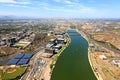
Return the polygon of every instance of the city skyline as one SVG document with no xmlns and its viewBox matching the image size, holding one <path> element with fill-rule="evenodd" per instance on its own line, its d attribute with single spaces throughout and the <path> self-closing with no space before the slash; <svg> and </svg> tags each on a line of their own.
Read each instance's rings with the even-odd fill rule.
<svg viewBox="0 0 120 80">
<path fill-rule="evenodd" d="M 101 0 L 40 0 L 42 1 L 38 0 L 0 0 L 0 15 L 5 15 L 22 16 L 32 17 L 41 18 L 120 18 L 120 10 L 119 12 L 120 4 L 119 6 L 120 1 L 119 0 L 113 1 L 115 0 L 105 0 L 107 1 Z"/>
</svg>

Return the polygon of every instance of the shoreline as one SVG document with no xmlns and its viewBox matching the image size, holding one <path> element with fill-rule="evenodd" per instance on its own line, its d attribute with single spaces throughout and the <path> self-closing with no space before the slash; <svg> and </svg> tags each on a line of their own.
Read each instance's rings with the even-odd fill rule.
<svg viewBox="0 0 120 80">
<path fill-rule="evenodd" d="M 67 40 L 68 40 L 66 44 L 60 49 L 54 57 L 53 57 L 51 62 L 53 62 L 49 65 L 53 65 L 52 70 L 54 69 L 56 63 L 58 58 L 63 51 L 68 47 L 71 42 L 70 36 L 69 36 L 67 32 L 67 37 L 68 35 Z M 52 73 L 51 72 L 51 74 L 52 74 Z"/>
<path fill-rule="evenodd" d="M 100 74 L 95 72 L 94 69 L 91 59 L 90 55 L 90 51 L 88 47 L 88 57 L 89 63 L 93 72 L 97 79 L 98 80 L 103 80 Z M 89 46 L 89 44 L 90 44 L 88 39 L 85 34 L 81 32 L 77 29 L 77 31 L 80 35 L 81 34 L 82 37 L 87 40 Z"/>
<path fill-rule="evenodd" d="M 56 64 L 58 58 L 63 51 L 68 47 L 71 42 L 70 36 L 67 34 L 68 38 L 67 36 L 67 43 L 57 52 L 58 53 L 54 55 L 50 60 L 48 65 L 45 66 L 47 67 L 43 70 L 47 70 L 47 71 L 48 72 L 43 74 L 45 80 L 50 80 L 52 75 L 53 69 L 55 68 L 55 64 Z M 40 79 L 42 79 L 41 77 Z M 48 69 L 46 69 L 46 68 L 47 68 Z M 43 72 L 44 72 L 45 71 L 43 71 Z"/>
</svg>

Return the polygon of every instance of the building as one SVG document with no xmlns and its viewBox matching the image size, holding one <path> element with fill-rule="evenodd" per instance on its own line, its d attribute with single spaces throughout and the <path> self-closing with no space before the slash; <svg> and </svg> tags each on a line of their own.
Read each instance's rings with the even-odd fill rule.
<svg viewBox="0 0 120 80">
<path fill-rule="evenodd" d="M 14 59 L 9 60 L 7 64 L 10 65 L 16 65 L 19 61 L 19 59 L 18 59 L 12 58 Z"/>
<path fill-rule="evenodd" d="M 54 46 L 54 44 L 52 44 L 48 43 L 46 46 L 46 48 L 50 48 Z"/>
<path fill-rule="evenodd" d="M 100 59 L 105 60 L 107 60 L 107 57 L 104 55 L 99 55 Z"/>
<path fill-rule="evenodd" d="M 8 46 L 12 46 L 13 45 L 17 42 L 16 38 L 8 38 L 6 41 Z"/>
<path fill-rule="evenodd" d="M 56 52 L 62 48 L 62 44 L 57 44 L 55 47 L 55 52 Z"/>
<path fill-rule="evenodd" d="M 48 53 L 55 54 L 55 50 L 52 48 L 46 48 L 45 51 L 45 53 Z"/>
<path fill-rule="evenodd" d="M 20 41 L 13 45 L 13 47 L 24 49 L 30 45 L 32 43 L 30 41 L 24 40 L 20 40 Z"/>
<path fill-rule="evenodd" d="M 65 43 L 65 39 L 63 38 L 57 38 L 57 44 L 64 44 Z"/>
<path fill-rule="evenodd" d="M 6 43 L 2 41 L 0 41 L 0 46 L 7 44 Z"/>
<path fill-rule="evenodd" d="M 30 60 L 33 55 L 34 54 L 28 53 L 22 54 L 20 53 L 16 55 L 10 60 L 9 60 L 7 64 L 10 65 L 28 65 L 29 60 Z"/>
<path fill-rule="evenodd" d="M 28 63 L 30 59 L 26 59 L 22 58 L 22 60 L 21 58 L 17 64 L 18 65 L 24 65 L 28 64 Z"/>
<path fill-rule="evenodd" d="M 113 63 L 119 67 L 120 67 L 120 60 L 113 60 Z"/>
</svg>

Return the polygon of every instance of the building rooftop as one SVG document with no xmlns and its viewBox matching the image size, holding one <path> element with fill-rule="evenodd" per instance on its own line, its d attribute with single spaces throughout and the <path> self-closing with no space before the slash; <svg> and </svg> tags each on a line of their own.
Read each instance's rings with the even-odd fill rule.
<svg viewBox="0 0 120 80">
<path fill-rule="evenodd" d="M 9 65 L 13 65 L 17 64 L 17 63 L 19 60 L 20 59 L 16 59 L 14 58 L 10 60 L 7 64 Z"/>
<path fill-rule="evenodd" d="M 24 54 L 18 54 L 10 60 L 9 60 L 7 64 L 10 65 L 17 65 L 15 64 L 20 65 L 28 64 L 29 61 L 33 55 L 34 54 L 28 53 Z"/>
<path fill-rule="evenodd" d="M 58 44 L 54 47 L 58 48 L 62 46 L 62 44 Z"/>
<path fill-rule="evenodd" d="M 20 65 L 24 65 L 28 63 L 29 61 L 29 59 L 22 59 L 16 64 Z"/>
<path fill-rule="evenodd" d="M 54 44 L 51 44 L 49 43 L 45 46 L 48 48 L 52 47 Z"/>
<path fill-rule="evenodd" d="M 50 41 L 55 41 L 55 39 L 50 39 Z"/>
<path fill-rule="evenodd" d="M 25 55 L 23 54 L 19 54 L 21 53 L 17 54 L 14 58 L 16 59 L 20 59 Z"/>
<path fill-rule="evenodd" d="M 104 55 L 100 55 L 98 56 L 102 59 L 106 59 L 108 58 Z"/>
<path fill-rule="evenodd" d="M 57 40 L 63 40 L 64 41 L 66 39 L 62 38 L 57 38 Z"/>
<path fill-rule="evenodd" d="M 30 53 L 26 53 L 23 57 L 23 59 L 29 59 L 34 55 Z"/>
</svg>

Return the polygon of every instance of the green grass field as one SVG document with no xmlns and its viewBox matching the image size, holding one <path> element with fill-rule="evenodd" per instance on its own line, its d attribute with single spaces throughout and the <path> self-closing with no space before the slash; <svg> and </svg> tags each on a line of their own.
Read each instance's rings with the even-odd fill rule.
<svg viewBox="0 0 120 80">
<path fill-rule="evenodd" d="M 3 71 L 0 71 L 0 75 L 3 80 L 9 80 L 13 79 L 13 80 L 17 78 L 18 77 L 23 76 L 21 75 L 25 72 L 26 68 L 27 67 L 22 67 L 18 68 L 14 68 L 10 69 L 10 71 L 12 71 L 12 69 L 16 69 L 16 71 L 11 73 L 6 73 L 8 72 L 3 73 Z M 9 69 L 8 68 L 7 72 L 9 70 Z"/>
</svg>

